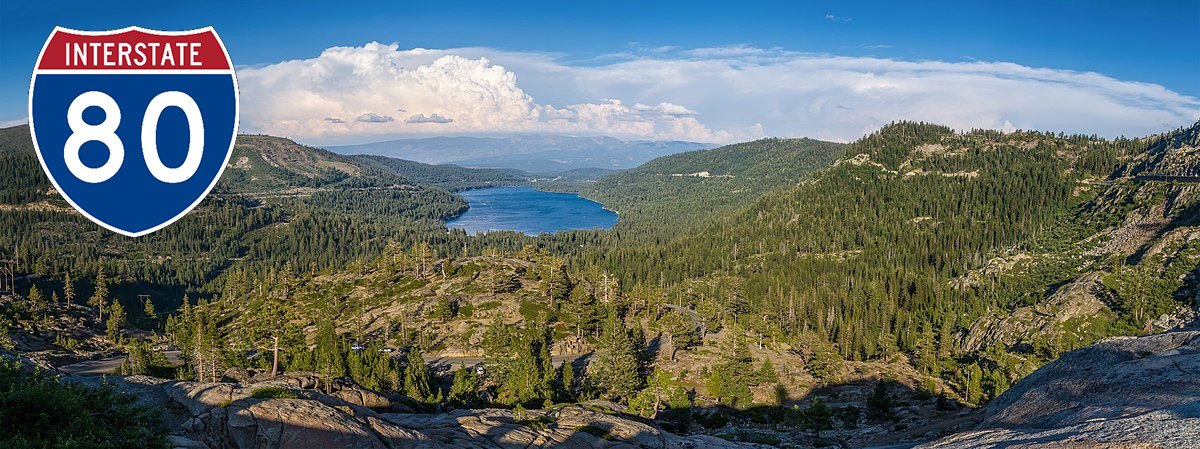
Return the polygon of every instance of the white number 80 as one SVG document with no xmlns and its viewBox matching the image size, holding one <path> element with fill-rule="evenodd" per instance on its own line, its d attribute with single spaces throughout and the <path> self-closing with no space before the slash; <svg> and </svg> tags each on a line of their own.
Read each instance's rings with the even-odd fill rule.
<svg viewBox="0 0 1200 449">
<path fill-rule="evenodd" d="M 144 160 L 152 175 L 160 181 L 168 183 L 179 183 L 190 179 L 198 169 L 202 156 L 204 144 L 203 120 L 198 106 L 192 98 L 183 92 L 169 91 L 155 96 L 148 105 L 142 122 L 141 141 Z M 118 172 L 124 160 L 124 144 L 115 133 L 121 119 L 120 110 L 116 102 L 107 94 L 97 91 L 90 91 L 79 95 L 69 106 L 67 114 L 68 125 L 72 131 L 64 147 L 65 164 L 72 174 L 82 181 L 89 183 L 99 183 L 108 180 Z M 157 147 L 157 128 L 161 114 L 166 108 L 171 106 L 178 107 L 184 112 L 189 127 L 189 146 L 184 162 L 177 168 L 166 167 L 162 162 Z M 109 157 L 103 165 L 97 168 L 89 168 L 80 161 L 79 152 L 83 144 L 90 141 L 98 141 L 106 145 L 109 151 Z M 82 118 L 83 111 L 92 106 L 100 107 L 105 113 L 105 120 L 97 125 L 89 125 Z"/>
</svg>

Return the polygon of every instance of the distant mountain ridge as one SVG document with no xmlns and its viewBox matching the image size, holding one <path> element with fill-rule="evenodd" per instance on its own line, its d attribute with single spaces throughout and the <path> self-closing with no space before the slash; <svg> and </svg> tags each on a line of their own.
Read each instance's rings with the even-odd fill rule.
<svg viewBox="0 0 1200 449">
<path fill-rule="evenodd" d="M 466 167 L 489 168 L 510 168 L 538 174 L 555 173 L 582 168 L 629 169 L 658 157 L 688 151 L 711 148 L 710 144 L 682 141 L 625 141 L 610 137 L 581 137 L 554 135 L 522 135 L 507 137 L 438 137 L 414 139 L 402 139 L 357 145 L 327 146 L 329 150 L 342 154 L 363 154 L 380 155 L 431 164 L 452 163 Z"/>
</svg>

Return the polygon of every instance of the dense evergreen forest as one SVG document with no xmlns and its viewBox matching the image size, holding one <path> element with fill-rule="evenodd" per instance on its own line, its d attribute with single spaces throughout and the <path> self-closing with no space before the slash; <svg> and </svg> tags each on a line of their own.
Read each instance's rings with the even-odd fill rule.
<svg viewBox="0 0 1200 449">
<path fill-rule="evenodd" d="M 54 190 L 43 173 L 30 143 L 27 126 L 0 129 L 0 224 L 14 232 L 0 233 L 0 258 L 15 260 L 23 266 L 19 271 L 60 283 L 67 272 L 77 279 L 91 278 L 102 264 L 122 287 L 131 289 L 124 295 L 149 294 L 156 298 L 175 298 L 160 304 L 160 308 L 173 309 L 184 291 L 212 292 L 214 282 L 231 266 L 260 271 L 289 262 L 299 265 L 340 266 L 361 257 L 378 254 L 389 240 L 403 242 L 430 241 L 443 250 L 481 247 L 460 231 L 447 232 L 441 223 L 467 210 L 465 200 L 440 187 L 414 183 L 400 174 L 424 168 L 424 180 L 461 180 L 445 187 L 455 189 L 521 182 L 520 178 L 504 172 L 402 162 L 386 163 L 376 158 L 343 156 L 270 136 L 240 136 L 222 180 L 197 209 L 167 229 L 135 240 L 115 235 L 77 215 Z M 492 236 L 496 247 L 513 249 L 521 236 Z"/>
<path fill-rule="evenodd" d="M 829 166 L 845 152 L 845 145 L 809 139 L 764 139 L 708 150 L 686 152 L 657 158 L 635 169 L 603 177 L 595 183 L 579 186 L 576 191 L 621 213 L 622 218 L 614 232 L 624 243 L 664 241 L 696 229 L 706 223 L 745 207 L 756 198 L 769 191 L 794 185 L 811 174 Z"/>
<path fill-rule="evenodd" d="M 383 156 L 367 155 L 355 155 L 350 157 L 395 173 L 417 184 L 436 187 L 453 192 L 470 189 L 497 186 L 527 185 L 530 181 L 531 175 L 514 170 L 465 168 L 450 164 L 432 165 Z"/>
<path fill-rule="evenodd" d="M 959 350 L 955 342 L 984 314 L 1035 304 L 1082 271 L 1123 272 L 1121 262 L 1098 255 L 1088 237 L 1121 221 L 1129 210 L 1150 205 L 1152 198 L 1131 198 L 1132 193 L 1155 189 L 1178 202 L 1170 212 L 1182 215 L 1168 226 L 1178 227 L 1196 219 L 1189 212 L 1197 199 L 1186 187 L 1109 185 L 1111 178 L 1144 158 L 1128 162 L 1133 155 L 1168 144 L 1178 148 L 1194 140 L 1195 128 L 1141 141 L 1031 132 L 1003 133 L 980 130 L 960 135 L 945 127 L 920 123 L 897 123 L 865 137 L 846 148 L 846 157 L 808 182 L 771 192 L 735 213 L 714 220 L 698 232 L 661 244 L 635 244 L 590 253 L 598 265 L 615 274 L 625 286 L 657 286 L 678 305 L 719 316 L 734 317 L 738 327 L 773 338 L 820 341 L 845 358 L 856 360 L 885 359 L 896 353 L 908 354 L 921 371 L 935 376 L 982 358 Z M 1106 335 L 1132 332 L 1144 324 L 1134 319 L 1169 312 L 1178 305 L 1167 293 L 1143 311 L 1105 318 L 1091 334 L 1061 341 L 1035 341 L 1031 358 L 1042 361 Z M 997 392 L 1024 373 L 1017 362 L 989 360 Z M 990 270 L 998 257 L 1031 257 L 1030 269 L 1020 272 Z M 1190 255 L 1176 267 L 1185 273 L 1195 267 Z M 1142 272 L 1167 278 L 1162 267 Z"/>
</svg>

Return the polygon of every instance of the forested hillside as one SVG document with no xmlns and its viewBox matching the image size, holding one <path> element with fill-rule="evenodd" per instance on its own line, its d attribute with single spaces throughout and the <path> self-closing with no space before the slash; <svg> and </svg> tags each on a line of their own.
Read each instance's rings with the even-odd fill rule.
<svg viewBox="0 0 1200 449">
<path fill-rule="evenodd" d="M 696 228 L 714 219 L 746 207 L 759 196 L 769 191 L 794 185 L 813 173 L 829 166 L 846 151 L 843 144 L 807 139 L 763 139 L 714 149 L 686 152 L 657 158 L 635 169 L 607 176 L 582 189 L 580 193 L 621 213 L 621 220 L 616 229 L 627 242 L 672 237 Z"/>
<path fill-rule="evenodd" d="M 1144 320 L 1176 309 L 1169 293 L 1138 307 L 1123 306 L 1134 293 L 1118 285 L 1140 253 L 1162 251 L 1163 261 L 1141 267 L 1141 279 L 1161 279 L 1166 292 L 1184 288 L 1184 275 L 1195 269 L 1196 245 L 1187 239 L 1156 240 L 1194 222 L 1195 187 L 1109 179 L 1145 159 L 1145 150 L 1188 142 L 1196 128 L 1140 141 L 1024 132 L 1005 134 L 987 130 L 958 134 L 942 126 L 898 122 L 849 145 L 844 159 L 812 180 L 768 194 L 733 215 L 714 220 L 701 231 L 664 245 L 613 249 L 598 253 L 601 265 L 617 274 L 623 283 L 667 286 L 674 302 L 719 321 L 732 317 L 739 327 L 774 338 L 818 340 L 849 360 L 875 360 L 905 353 L 922 372 L 957 382 L 966 393 L 968 380 L 962 365 L 985 371 L 985 389 L 966 396 L 973 401 L 1002 391 L 1011 381 L 1064 350 L 1081 346 L 1104 336 L 1136 332 L 1147 325 Z M 1094 317 L 1080 316 L 1047 332 L 1032 325 L 997 347 L 974 347 L 967 351 L 958 345 L 982 316 L 1004 316 L 1018 308 L 1060 299 L 1079 274 L 1092 272 L 1103 279 L 1104 313 Z M 1141 241 L 1120 246 L 1101 242 L 1122 238 L 1119 223 L 1130 214 L 1153 216 L 1157 232 Z M 995 357 L 980 354 L 983 349 L 998 351 Z"/>
<path fill-rule="evenodd" d="M 366 165 L 376 166 L 419 184 L 437 187 L 450 191 L 458 191 L 477 188 L 500 186 L 524 185 L 530 182 L 531 176 L 515 170 L 487 169 L 466 168 L 450 164 L 434 165 L 376 155 L 357 155 L 349 157 Z"/>
<path fill-rule="evenodd" d="M 192 213 L 162 231 L 133 240 L 106 231 L 77 214 L 51 187 L 34 153 L 26 125 L 0 130 L 0 224 L 12 232 L 0 233 L 0 258 L 20 260 L 23 272 L 46 278 L 46 282 L 61 282 L 67 272 L 80 279 L 93 276 L 101 265 L 125 287 L 160 298 L 173 298 L 159 307 L 175 307 L 183 290 L 210 290 L 212 282 L 231 266 L 257 270 L 287 262 L 306 265 L 337 266 L 367 255 L 377 254 L 388 240 L 411 242 L 434 239 L 443 247 L 463 248 L 465 235 L 447 234 L 441 222 L 466 210 L 466 201 L 443 188 L 409 181 L 401 172 L 419 173 L 424 180 L 454 189 L 520 181 L 516 176 L 501 172 L 419 164 L 376 158 L 343 156 L 276 137 L 249 135 L 240 136 L 220 183 Z"/>
</svg>

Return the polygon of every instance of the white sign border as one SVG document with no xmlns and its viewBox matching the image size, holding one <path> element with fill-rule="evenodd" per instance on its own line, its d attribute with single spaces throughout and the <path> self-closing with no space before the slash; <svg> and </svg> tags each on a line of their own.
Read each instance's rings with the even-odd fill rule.
<svg viewBox="0 0 1200 449">
<path fill-rule="evenodd" d="M 109 230 L 128 237 L 135 238 L 157 231 L 177 221 L 190 212 L 204 200 L 220 180 L 236 145 L 240 122 L 240 90 L 234 68 L 228 51 L 220 37 L 212 26 L 183 31 L 160 31 L 134 26 L 108 31 L 82 31 L 56 26 L 45 42 L 36 62 L 29 85 L 28 120 L 30 134 L 35 151 L 43 170 L 56 190 L 73 208 L 91 221 Z M 140 232 L 129 232 L 115 227 L 91 215 L 77 204 L 70 197 L 59 185 L 47 167 L 41 153 L 36 135 L 33 117 L 33 90 L 42 58 L 52 39 L 60 31 L 66 33 L 94 36 L 114 35 L 129 31 L 138 31 L 149 34 L 168 36 L 190 35 L 211 32 L 223 51 L 229 68 L 228 72 L 232 78 L 235 98 L 235 114 L 231 142 L 221 166 L 214 180 L 195 201 L 181 212 L 164 223 Z M 192 73 L 187 70 L 170 71 L 174 74 Z M 87 73 L 84 69 L 72 73 Z M 139 71 L 138 73 L 150 74 L 149 72 Z M 124 73 L 135 72 L 130 70 Z"/>
</svg>

